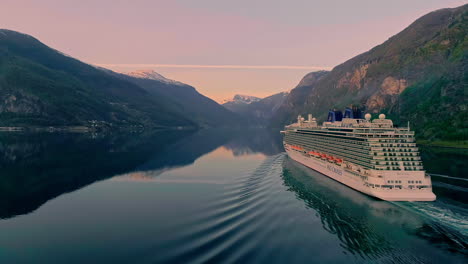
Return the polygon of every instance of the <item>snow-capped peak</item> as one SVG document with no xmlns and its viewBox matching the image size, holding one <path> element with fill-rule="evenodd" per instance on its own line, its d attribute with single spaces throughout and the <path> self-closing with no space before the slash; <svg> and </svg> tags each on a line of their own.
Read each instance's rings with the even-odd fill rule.
<svg viewBox="0 0 468 264">
<path fill-rule="evenodd" d="M 232 99 L 227 99 L 223 100 L 222 104 L 229 103 L 248 104 L 259 101 L 262 99 L 254 96 L 236 94 Z"/>
<path fill-rule="evenodd" d="M 134 77 L 138 78 L 155 80 L 170 84 L 183 85 L 183 83 L 169 79 L 165 77 L 151 69 L 145 69 L 141 70 L 137 70 L 132 72 L 126 73 L 124 74 Z"/>
</svg>

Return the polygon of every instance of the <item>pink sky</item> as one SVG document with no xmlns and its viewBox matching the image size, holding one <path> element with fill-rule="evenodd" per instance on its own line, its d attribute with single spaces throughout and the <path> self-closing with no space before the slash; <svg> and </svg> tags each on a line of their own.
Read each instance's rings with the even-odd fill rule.
<svg viewBox="0 0 468 264">
<path fill-rule="evenodd" d="M 52 47 L 88 63 L 112 65 L 111 70 L 128 71 L 144 68 L 151 68 L 167 77 L 193 85 L 202 93 L 218 101 L 238 93 L 263 97 L 278 92 L 292 89 L 306 73 L 321 68 L 330 68 L 381 43 L 407 26 L 420 16 L 439 8 L 460 6 L 466 2 L 457 0 L 412 0 L 376 1 L 366 0 L 344 1 L 333 0 L 323 1 L 304 0 L 290 1 L 258 0 L 240 1 L 194 0 L 163 1 L 81 0 L 45 0 L 39 1 L 3 0 L 0 12 L 1 27 L 18 31 L 32 35 Z M 173 65 L 191 65 L 175 67 Z"/>
</svg>

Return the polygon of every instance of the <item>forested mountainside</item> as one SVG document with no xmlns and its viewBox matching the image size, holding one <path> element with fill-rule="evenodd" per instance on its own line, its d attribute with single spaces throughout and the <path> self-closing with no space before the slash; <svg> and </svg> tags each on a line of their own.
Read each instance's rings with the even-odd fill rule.
<svg viewBox="0 0 468 264">
<path fill-rule="evenodd" d="M 468 4 L 457 8 L 436 10 L 418 19 L 405 29 L 382 44 L 337 66 L 330 72 L 309 73 L 290 94 L 274 116 L 270 125 L 278 127 L 293 121 L 300 114 L 312 113 L 323 121 L 331 108 L 343 109 L 352 104 L 363 106 L 370 113 L 385 113 L 399 125 L 405 125 L 409 121 L 419 137 L 432 140 L 467 140 L 467 92 L 468 22 Z"/>
<path fill-rule="evenodd" d="M 2 29 L 0 33 L 0 126 L 88 126 L 92 125 L 117 126 L 132 126 L 157 128 L 164 127 L 199 127 L 225 125 L 222 120 L 229 119 L 240 122 L 237 116 L 216 103 L 200 94 L 192 87 L 178 82 L 165 80 L 152 80 L 121 75 L 108 70 L 89 65 L 64 54 L 45 45 L 31 36 L 14 31 Z"/>
</svg>

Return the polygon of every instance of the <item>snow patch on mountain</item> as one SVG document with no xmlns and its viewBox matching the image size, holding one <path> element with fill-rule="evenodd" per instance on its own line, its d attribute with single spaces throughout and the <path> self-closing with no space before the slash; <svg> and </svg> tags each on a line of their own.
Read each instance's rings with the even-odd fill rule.
<svg viewBox="0 0 468 264">
<path fill-rule="evenodd" d="M 126 75 L 138 78 L 145 79 L 155 80 L 170 84 L 181 85 L 186 85 L 182 83 L 174 80 L 172 80 L 167 78 L 158 73 L 153 70 L 149 69 L 141 69 L 143 70 L 138 70 L 131 72 L 125 73 Z"/>
<path fill-rule="evenodd" d="M 261 98 L 253 96 L 236 94 L 232 99 L 227 99 L 223 100 L 222 104 L 230 103 L 241 104 L 250 104 L 254 102 L 257 102 L 261 100 Z"/>
</svg>

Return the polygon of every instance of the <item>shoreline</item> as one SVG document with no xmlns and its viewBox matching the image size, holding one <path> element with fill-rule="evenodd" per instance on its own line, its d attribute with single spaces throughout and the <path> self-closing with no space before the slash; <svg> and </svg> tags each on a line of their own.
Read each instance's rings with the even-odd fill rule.
<svg viewBox="0 0 468 264">
<path fill-rule="evenodd" d="M 0 132 L 49 132 L 51 133 L 56 132 L 79 133 L 89 133 L 104 132 L 117 131 L 136 132 L 148 130 L 189 130 L 198 129 L 195 127 L 128 127 L 124 126 L 120 127 L 103 127 L 73 126 L 63 126 L 27 127 L 20 127 L 22 126 L 12 127 L 0 126 Z"/>
</svg>

